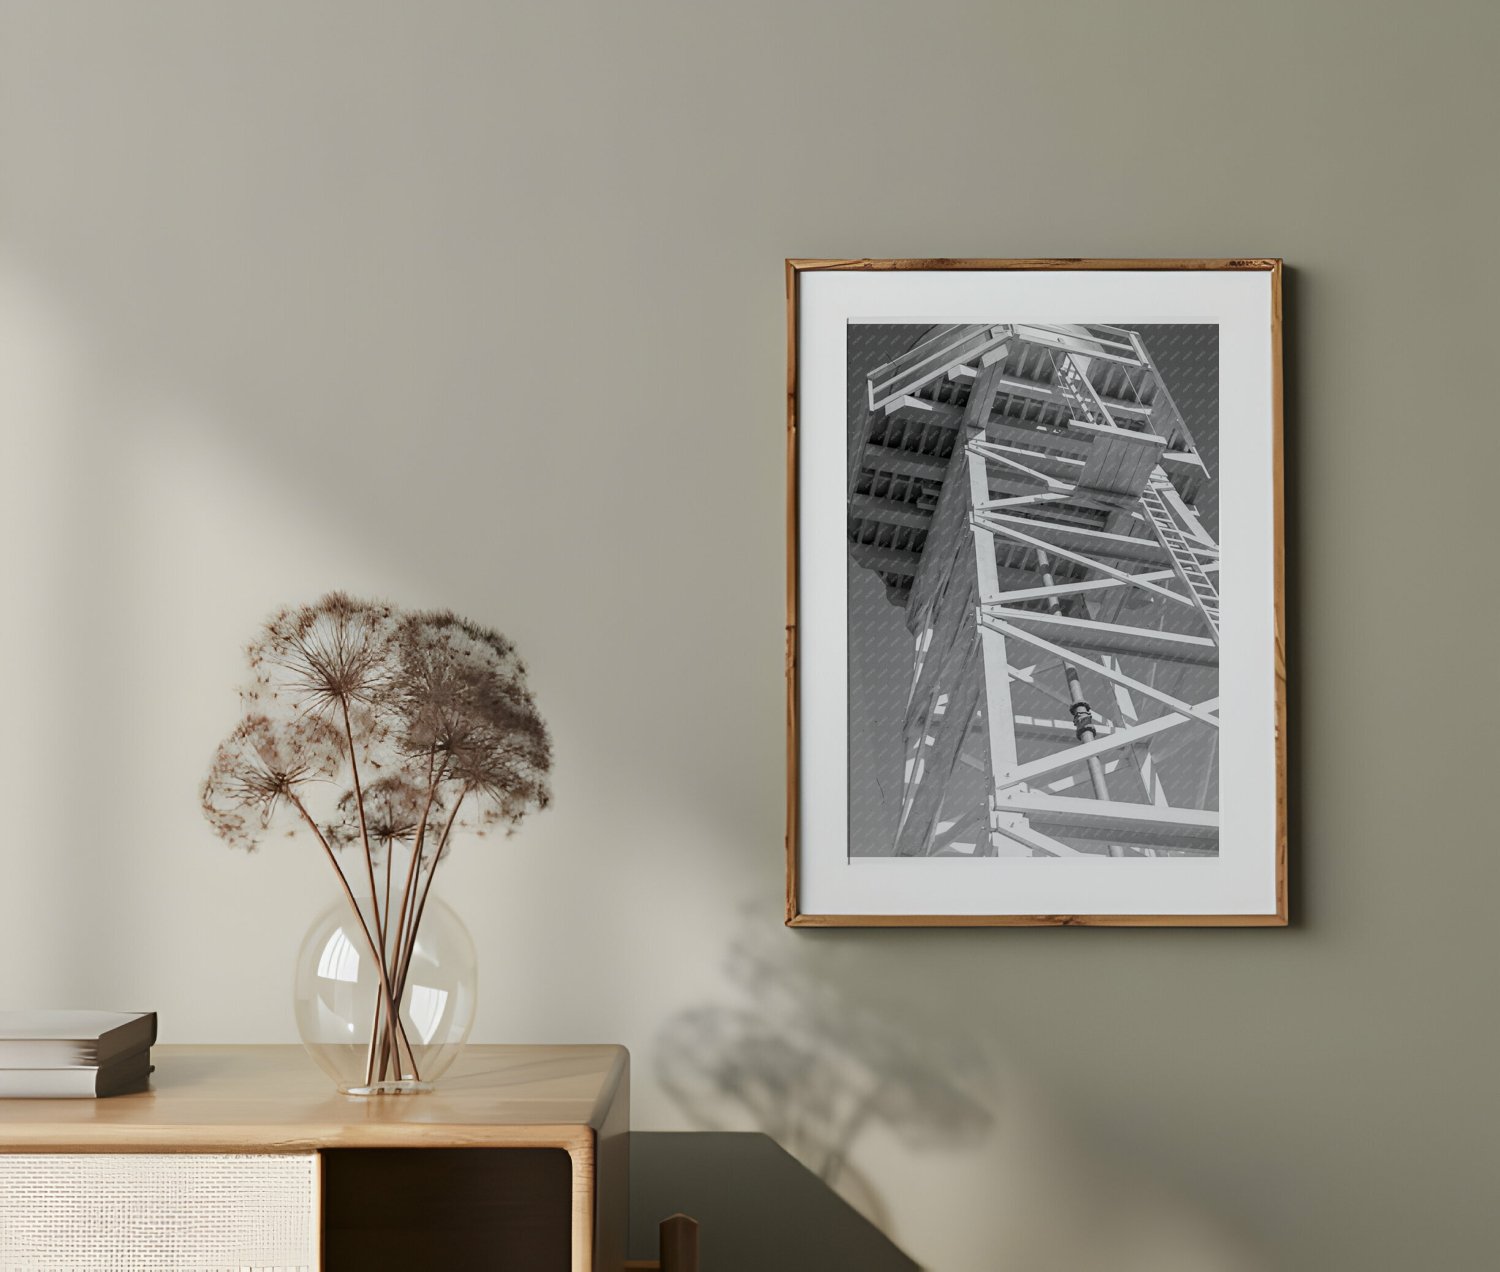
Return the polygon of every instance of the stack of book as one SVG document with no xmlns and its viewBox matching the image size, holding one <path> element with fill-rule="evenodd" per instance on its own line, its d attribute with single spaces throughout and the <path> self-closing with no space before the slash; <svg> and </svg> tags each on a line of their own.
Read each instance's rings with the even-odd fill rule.
<svg viewBox="0 0 1500 1272">
<path fill-rule="evenodd" d="M 151 1070 L 150 1049 L 156 1038 L 157 1020 L 155 1013 L 70 1010 L 45 1011 L 0 1011 L 0 1098 L 91 1098 L 130 1093 L 146 1089 Z"/>
</svg>

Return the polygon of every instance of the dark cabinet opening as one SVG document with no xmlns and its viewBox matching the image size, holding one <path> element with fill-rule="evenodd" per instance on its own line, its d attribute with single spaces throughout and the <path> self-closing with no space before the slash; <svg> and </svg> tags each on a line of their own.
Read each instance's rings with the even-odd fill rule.
<svg viewBox="0 0 1500 1272">
<path fill-rule="evenodd" d="M 570 1264 L 571 1160 L 563 1149 L 332 1149 L 322 1151 L 324 1272 L 410 1272 L 461 1268 L 471 1272 L 568 1272 Z"/>
</svg>

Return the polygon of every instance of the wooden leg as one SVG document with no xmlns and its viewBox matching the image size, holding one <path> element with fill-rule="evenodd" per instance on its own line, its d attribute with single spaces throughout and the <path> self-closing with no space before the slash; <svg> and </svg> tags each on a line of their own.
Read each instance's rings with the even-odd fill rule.
<svg viewBox="0 0 1500 1272">
<path fill-rule="evenodd" d="M 663 1221 L 660 1226 L 660 1272 L 699 1272 L 699 1224 L 684 1214 L 676 1214 Z"/>
</svg>

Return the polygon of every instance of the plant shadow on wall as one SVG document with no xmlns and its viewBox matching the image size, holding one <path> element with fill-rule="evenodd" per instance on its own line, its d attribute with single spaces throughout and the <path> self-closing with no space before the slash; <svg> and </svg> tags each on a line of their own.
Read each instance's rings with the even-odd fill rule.
<svg viewBox="0 0 1500 1272">
<path fill-rule="evenodd" d="M 775 917 L 756 908 L 748 913 L 726 956 L 725 971 L 739 1002 L 690 1008 L 667 1021 L 656 1041 L 656 1075 L 661 1087 L 697 1128 L 704 1130 L 757 1130 L 770 1136 L 879 1227 L 889 1220 L 884 1200 L 852 1160 L 862 1137 L 880 1127 L 894 1134 L 910 1149 L 970 1146 L 990 1136 L 996 1120 L 996 1069 L 977 1040 L 944 1027 L 895 1020 L 851 993 L 843 975 L 846 951 L 788 938 Z"/>
<path fill-rule="evenodd" d="M 314 929 L 299 972 L 298 1024 L 309 1049 L 344 1091 L 357 1094 L 425 1089 L 461 1046 L 473 1016 L 473 949 L 456 918 L 433 903 L 432 882 L 456 838 L 514 831 L 526 814 L 549 804 L 550 741 L 514 646 L 500 634 L 448 612 L 409 612 L 333 592 L 314 604 L 287 608 L 271 616 L 247 651 L 252 676 L 242 692 L 243 719 L 217 750 L 202 791 L 202 811 L 228 844 L 253 852 L 272 832 L 309 839 L 330 864 L 346 906 Z M 434 951 L 446 931 L 463 967 L 442 966 Z"/>
</svg>

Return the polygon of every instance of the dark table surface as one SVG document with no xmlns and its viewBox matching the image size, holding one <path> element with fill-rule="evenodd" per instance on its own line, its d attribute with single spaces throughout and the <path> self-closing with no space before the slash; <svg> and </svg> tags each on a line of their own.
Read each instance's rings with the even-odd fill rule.
<svg viewBox="0 0 1500 1272">
<path fill-rule="evenodd" d="M 894 1272 L 907 1272 L 919 1266 L 814 1175 L 764 1134 L 724 1132 L 634 1132 L 631 1137 L 631 1259 L 651 1259 L 657 1257 L 657 1226 L 662 1219 L 680 1211 L 699 1221 L 703 1272 Z"/>
</svg>

